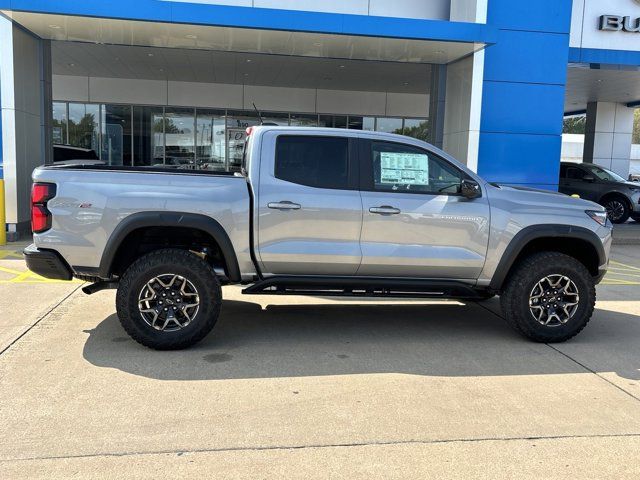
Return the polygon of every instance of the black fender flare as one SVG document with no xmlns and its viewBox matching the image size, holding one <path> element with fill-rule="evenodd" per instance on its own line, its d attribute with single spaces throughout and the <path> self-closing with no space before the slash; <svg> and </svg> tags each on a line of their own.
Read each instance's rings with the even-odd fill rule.
<svg viewBox="0 0 640 480">
<path fill-rule="evenodd" d="M 177 212 L 151 211 L 134 213 L 124 218 L 116 227 L 107 241 L 101 260 L 99 270 L 99 276 L 103 278 L 109 278 L 114 260 L 117 252 L 124 239 L 133 231 L 141 228 L 160 227 L 177 227 L 198 229 L 210 235 L 219 245 L 227 267 L 227 275 L 230 281 L 238 282 L 242 279 L 236 254 L 231 241 L 225 229 L 213 218 L 200 214 Z"/>
<path fill-rule="evenodd" d="M 594 232 L 583 227 L 557 224 L 550 224 L 546 225 L 535 225 L 526 227 L 516 234 L 506 248 L 490 282 L 490 289 L 494 291 L 500 291 L 510 271 L 516 260 L 525 247 L 532 241 L 544 238 L 573 238 L 588 242 L 594 248 L 597 253 L 600 266 L 606 263 L 606 255 L 604 247 L 600 239 Z"/>
</svg>

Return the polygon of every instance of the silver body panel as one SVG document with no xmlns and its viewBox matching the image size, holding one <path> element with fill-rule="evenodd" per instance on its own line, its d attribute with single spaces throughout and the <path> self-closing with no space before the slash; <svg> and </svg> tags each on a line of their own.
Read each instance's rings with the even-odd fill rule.
<svg viewBox="0 0 640 480">
<path fill-rule="evenodd" d="M 233 245 L 241 271 L 246 276 L 251 276 L 255 270 L 250 256 L 249 227 L 249 195 L 245 179 L 241 177 L 208 175 L 192 175 L 168 171 L 164 173 L 38 168 L 33 174 L 34 181 L 55 183 L 57 187 L 57 196 L 47 204 L 53 215 L 52 228 L 44 233 L 33 235 L 36 247 L 57 250 L 71 266 L 95 268 L 99 267 L 106 244 L 118 224 L 126 217 L 139 212 L 164 211 L 199 213 L 214 218 L 226 231 Z"/>
<path fill-rule="evenodd" d="M 226 231 L 234 247 L 243 280 L 252 281 L 256 272 L 251 256 L 250 220 L 253 213 L 253 236 L 258 266 L 264 275 L 330 275 L 454 279 L 481 286 L 488 285 L 509 243 L 524 228 L 534 225 L 557 224 L 583 227 L 597 234 L 608 256 L 611 240 L 611 229 L 598 224 L 585 214 L 585 210 L 604 211 L 598 204 L 554 193 L 492 186 L 445 153 L 422 141 L 391 134 L 345 130 L 287 127 L 259 127 L 254 129 L 247 146 L 247 177 L 191 174 L 186 171 L 157 173 L 65 168 L 38 168 L 34 173 L 34 181 L 56 183 L 58 195 L 48 203 L 54 219 L 50 231 L 33 236 L 37 247 L 57 250 L 71 266 L 98 268 L 108 239 L 120 221 L 135 213 L 147 211 L 198 213 L 214 218 Z M 422 148 L 452 163 L 478 182 L 482 191 L 481 197 L 469 200 L 457 195 L 414 194 L 313 188 L 277 179 L 274 174 L 275 140 L 280 134 L 338 136 L 385 139 Z M 388 206 L 398 209 L 391 215 L 371 214 L 370 209 Z M 272 208 L 288 202 L 300 208 Z M 252 213 L 250 191 L 253 196 L 254 207 Z"/>
</svg>

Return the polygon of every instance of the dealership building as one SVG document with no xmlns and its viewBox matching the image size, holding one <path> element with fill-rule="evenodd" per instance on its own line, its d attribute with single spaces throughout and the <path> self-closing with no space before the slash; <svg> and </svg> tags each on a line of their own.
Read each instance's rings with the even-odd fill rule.
<svg viewBox="0 0 640 480">
<path fill-rule="evenodd" d="M 53 162 L 56 143 L 85 149 L 111 165 L 217 170 L 234 170 L 240 163 L 246 128 L 259 123 L 254 104 L 265 122 L 296 126 L 319 126 L 392 132 L 417 137 L 441 147 L 490 181 L 557 189 L 564 116 L 587 114 L 582 160 L 605 166 L 625 176 L 629 174 L 634 110 L 640 103 L 640 0 L 322 0 L 0 0 L 0 68 L 1 112 L 0 179 L 4 179 L 6 222 L 11 236 L 28 231 L 30 174 L 37 165 Z"/>
</svg>

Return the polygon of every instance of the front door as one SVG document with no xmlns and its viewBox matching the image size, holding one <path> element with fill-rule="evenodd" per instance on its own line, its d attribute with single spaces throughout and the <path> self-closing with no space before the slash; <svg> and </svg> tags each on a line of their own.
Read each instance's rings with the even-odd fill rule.
<svg viewBox="0 0 640 480">
<path fill-rule="evenodd" d="M 569 195 L 578 195 L 584 199 L 596 202 L 599 200 L 599 193 L 600 191 L 596 177 L 584 169 L 577 165 L 561 165 L 560 192 Z"/>
<path fill-rule="evenodd" d="M 429 151 L 417 147 L 394 142 L 362 140 L 360 152 L 361 162 L 361 191 L 363 206 L 363 225 L 361 243 L 363 259 L 358 275 L 393 277 L 477 279 L 483 267 L 488 244 L 490 210 L 486 195 L 472 200 L 467 199 L 458 194 L 461 180 L 468 175 L 452 164 Z"/>
<path fill-rule="evenodd" d="M 362 223 L 362 205 L 357 183 L 357 166 L 351 162 L 351 152 L 356 141 L 337 135 L 296 134 L 294 130 L 285 134 L 276 131 L 264 133 L 261 150 L 260 180 L 257 192 L 257 250 L 263 273 L 285 275 L 354 275 L 360 265 L 361 255 L 359 240 Z"/>
</svg>

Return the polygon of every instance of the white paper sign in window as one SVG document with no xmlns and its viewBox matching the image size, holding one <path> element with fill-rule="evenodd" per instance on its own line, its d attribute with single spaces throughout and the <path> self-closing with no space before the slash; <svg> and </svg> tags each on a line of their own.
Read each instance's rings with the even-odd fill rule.
<svg viewBox="0 0 640 480">
<path fill-rule="evenodd" d="M 381 176 L 380 183 L 385 184 L 420 185 L 426 186 L 429 185 L 429 164 L 428 155 L 408 153 L 381 152 L 380 156 Z"/>
</svg>

